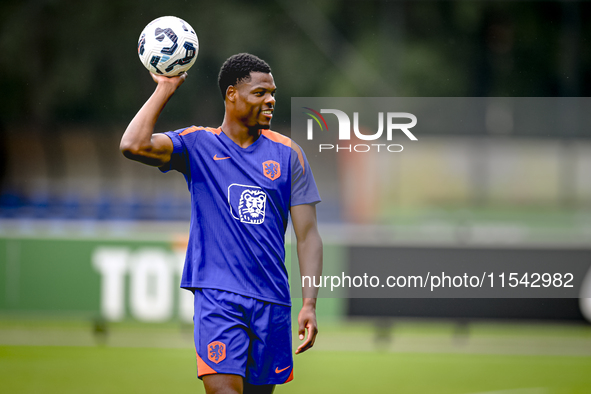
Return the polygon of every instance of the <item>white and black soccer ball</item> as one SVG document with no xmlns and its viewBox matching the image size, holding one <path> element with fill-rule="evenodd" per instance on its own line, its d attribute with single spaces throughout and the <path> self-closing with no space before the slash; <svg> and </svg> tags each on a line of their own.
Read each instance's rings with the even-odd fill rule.
<svg viewBox="0 0 591 394">
<path fill-rule="evenodd" d="M 143 65 L 154 74 L 168 76 L 176 76 L 188 70 L 194 63 L 197 57 L 199 46 L 197 36 L 193 29 L 188 23 L 181 19 L 173 16 L 165 16 L 156 19 L 151 22 L 145 27 L 140 36 L 138 43 L 138 55 Z"/>
</svg>

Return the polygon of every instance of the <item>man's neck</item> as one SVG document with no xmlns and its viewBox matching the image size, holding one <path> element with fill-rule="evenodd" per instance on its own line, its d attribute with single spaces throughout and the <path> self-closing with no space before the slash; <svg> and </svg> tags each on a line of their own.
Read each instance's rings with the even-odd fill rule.
<svg viewBox="0 0 591 394">
<path fill-rule="evenodd" d="M 224 120 L 221 127 L 222 131 L 229 138 L 239 146 L 242 148 L 246 148 L 251 145 L 259 138 L 260 134 L 260 130 L 257 128 L 253 128 L 251 129 L 245 126 L 239 125 L 235 123 L 231 123 Z"/>
</svg>

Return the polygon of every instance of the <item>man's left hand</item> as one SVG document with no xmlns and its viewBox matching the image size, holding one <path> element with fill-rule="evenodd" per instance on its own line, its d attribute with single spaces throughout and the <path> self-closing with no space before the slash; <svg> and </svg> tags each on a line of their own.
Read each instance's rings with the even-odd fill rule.
<svg viewBox="0 0 591 394">
<path fill-rule="evenodd" d="M 299 327 L 298 332 L 300 340 L 304 340 L 304 335 L 307 330 L 307 337 L 305 341 L 299 346 L 295 352 L 295 354 L 299 354 L 309 349 L 314 345 L 316 336 L 318 332 L 316 317 L 315 307 L 304 305 L 301 310 L 298 316 L 298 323 Z"/>
</svg>

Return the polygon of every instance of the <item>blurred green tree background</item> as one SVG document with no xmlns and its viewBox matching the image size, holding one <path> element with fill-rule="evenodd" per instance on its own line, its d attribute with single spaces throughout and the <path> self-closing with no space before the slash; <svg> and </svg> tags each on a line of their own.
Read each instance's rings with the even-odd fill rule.
<svg viewBox="0 0 591 394">
<path fill-rule="evenodd" d="M 586 2 L 440 1 L 259 1 L 132 1 L 126 0 L 90 2 L 67 0 L 41 0 L 15 1 L 5 0 L 0 3 L 0 65 L 3 71 L 0 81 L 0 117 L 5 124 L 21 123 L 50 132 L 53 125 L 66 123 L 119 124 L 128 122 L 153 89 L 153 83 L 137 58 L 136 47 L 139 34 L 147 23 L 159 16 L 176 15 L 191 23 L 200 38 L 199 56 L 186 84 L 175 99 L 184 104 L 167 107 L 166 118 L 180 125 L 196 118 L 202 123 L 219 122 L 223 109 L 217 86 L 217 73 L 222 62 L 235 52 L 252 52 L 271 63 L 279 88 L 279 104 L 297 96 L 587 96 L 591 93 L 591 51 L 585 50 L 591 39 L 591 4 Z M 278 105 L 276 123 L 289 125 L 289 105 Z"/>
</svg>

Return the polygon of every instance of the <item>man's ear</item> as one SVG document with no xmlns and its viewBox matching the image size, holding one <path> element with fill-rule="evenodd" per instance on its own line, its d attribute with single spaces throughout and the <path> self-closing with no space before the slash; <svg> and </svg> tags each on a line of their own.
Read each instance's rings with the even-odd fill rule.
<svg viewBox="0 0 591 394">
<path fill-rule="evenodd" d="M 231 102 L 235 102 L 237 93 L 236 87 L 233 85 L 229 85 L 226 91 L 226 99 L 230 101 Z"/>
</svg>

